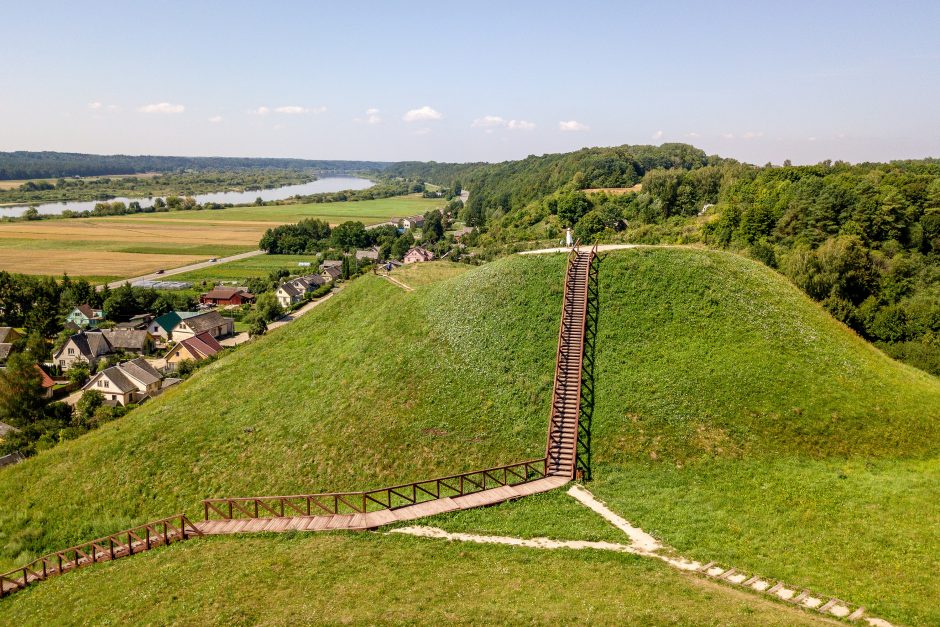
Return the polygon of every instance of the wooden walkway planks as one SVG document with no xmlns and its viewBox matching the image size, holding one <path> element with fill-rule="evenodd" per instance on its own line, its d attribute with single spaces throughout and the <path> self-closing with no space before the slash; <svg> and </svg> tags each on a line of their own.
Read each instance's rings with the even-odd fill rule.
<svg viewBox="0 0 940 627">
<path fill-rule="evenodd" d="M 504 486 L 456 498 L 442 498 L 391 510 L 383 510 L 361 514 L 281 517 L 228 520 L 212 520 L 193 523 L 203 535 L 227 535 L 244 533 L 301 531 L 364 530 L 373 529 L 396 522 L 409 521 L 446 512 L 483 507 L 518 498 L 555 489 L 568 483 L 569 479 L 561 476 L 552 476 L 516 486 Z"/>
</svg>

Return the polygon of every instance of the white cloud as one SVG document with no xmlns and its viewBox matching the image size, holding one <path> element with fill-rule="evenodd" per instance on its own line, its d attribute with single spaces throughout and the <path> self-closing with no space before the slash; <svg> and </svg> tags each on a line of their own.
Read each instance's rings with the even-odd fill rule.
<svg viewBox="0 0 940 627">
<path fill-rule="evenodd" d="M 402 118 L 405 122 L 414 122 L 421 121 L 438 120 L 442 118 L 442 114 L 429 106 L 425 105 L 425 106 L 407 111 Z"/>
<path fill-rule="evenodd" d="M 208 118 L 208 122 L 215 124 L 223 121 L 223 119 L 221 115 L 215 115 Z"/>
<path fill-rule="evenodd" d="M 585 124 L 575 120 L 571 120 L 567 121 L 560 121 L 558 125 L 560 131 L 565 132 L 581 132 L 590 130 L 590 127 Z"/>
<path fill-rule="evenodd" d="M 324 106 L 321 106 L 313 108 L 309 108 L 295 105 L 288 105 L 284 106 L 275 107 L 274 112 L 280 114 L 292 115 L 307 114 L 311 113 L 316 114 L 323 113 L 328 109 Z"/>
<path fill-rule="evenodd" d="M 483 117 L 475 119 L 470 126 L 477 128 L 489 128 L 503 126 L 507 123 L 501 116 L 487 115 Z"/>
<path fill-rule="evenodd" d="M 355 122 L 367 124 L 372 125 L 380 124 L 382 121 L 382 117 L 379 115 L 381 111 L 377 108 L 370 108 L 365 111 L 365 118 L 354 118 Z"/>
<path fill-rule="evenodd" d="M 292 106 L 281 106 L 274 109 L 276 113 L 292 115 L 309 113 L 309 109 L 299 106 Z"/>
<path fill-rule="evenodd" d="M 185 106 L 180 104 L 174 104 L 166 102 L 145 105 L 138 108 L 139 112 L 151 114 L 151 113 L 164 114 L 177 114 L 185 112 Z"/>
<path fill-rule="evenodd" d="M 252 113 L 257 115 L 264 116 L 268 115 L 271 111 L 267 106 L 261 106 L 256 109 L 252 111 Z"/>
<path fill-rule="evenodd" d="M 734 139 L 735 137 L 736 136 L 732 133 L 723 133 L 722 136 L 725 139 Z"/>
<path fill-rule="evenodd" d="M 427 127 L 423 127 L 415 131 L 415 135 L 426 135 L 430 133 L 431 129 Z"/>
<path fill-rule="evenodd" d="M 817 138 L 815 137 L 810 137 L 809 136 L 808 141 L 813 142 L 815 142 Z"/>
<path fill-rule="evenodd" d="M 686 134 L 686 137 L 691 138 L 698 138 L 702 136 L 699 133 L 695 132 L 690 132 Z"/>
<path fill-rule="evenodd" d="M 742 139 L 748 140 L 757 139 L 763 137 L 764 133 L 760 132 L 748 131 L 742 135 Z"/>
<path fill-rule="evenodd" d="M 110 112 L 115 112 L 120 110 L 120 108 L 118 105 L 110 104 L 105 108 Z"/>
<path fill-rule="evenodd" d="M 507 124 L 507 128 L 511 130 L 516 130 L 529 131 L 534 129 L 536 125 L 531 122 L 523 120 L 510 120 Z"/>
<path fill-rule="evenodd" d="M 506 120 L 500 116 L 490 115 L 483 116 L 485 117 L 475 119 L 471 125 L 473 127 L 486 129 L 486 133 L 491 133 L 496 128 L 506 128 L 510 130 L 519 130 L 528 131 L 535 128 L 535 124 L 524 120 Z"/>
<path fill-rule="evenodd" d="M 100 110 L 104 105 L 100 102 L 96 101 L 88 104 L 88 108 L 94 110 Z"/>
<path fill-rule="evenodd" d="M 662 130 L 658 130 L 652 135 L 652 139 L 657 140 L 661 139 L 663 137 L 664 133 Z"/>
</svg>

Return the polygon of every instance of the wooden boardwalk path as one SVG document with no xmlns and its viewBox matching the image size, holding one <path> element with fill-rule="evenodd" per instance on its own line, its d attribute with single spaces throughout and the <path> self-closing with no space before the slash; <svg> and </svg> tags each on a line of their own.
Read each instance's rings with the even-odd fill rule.
<svg viewBox="0 0 940 627">
<path fill-rule="evenodd" d="M 347 530 L 364 530 L 453 511 L 482 507 L 562 487 L 575 477 L 589 275 L 597 250 L 581 251 L 577 245 L 569 253 L 557 352 L 552 405 L 548 428 L 545 457 L 491 468 L 360 492 L 204 499 L 204 520 L 192 523 L 183 514 L 150 523 L 42 557 L 16 570 L 0 575 L 0 598 L 32 583 L 94 563 L 121 558 L 195 536 L 267 532 Z"/>
</svg>

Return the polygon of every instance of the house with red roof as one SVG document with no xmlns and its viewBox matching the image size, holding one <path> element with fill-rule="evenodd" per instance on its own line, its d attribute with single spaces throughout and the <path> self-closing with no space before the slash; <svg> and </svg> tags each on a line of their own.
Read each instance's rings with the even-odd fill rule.
<svg viewBox="0 0 940 627">
<path fill-rule="evenodd" d="M 166 353 L 165 360 L 167 370 L 176 370 L 179 363 L 184 360 L 199 361 L 214 356 L 220 352 L 223 347 L 209 332 L 205 331 L 181 341 Z"/>
</svg>

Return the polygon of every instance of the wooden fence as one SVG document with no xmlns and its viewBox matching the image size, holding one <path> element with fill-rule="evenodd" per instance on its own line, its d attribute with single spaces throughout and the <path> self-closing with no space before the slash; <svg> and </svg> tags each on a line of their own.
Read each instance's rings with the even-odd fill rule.
<svg viewBox="0 0 940 627">
<path fill-rule="evenodd" d="M 393 509 L 441 498 L 462 496 L 498 487 L 518 485 L 546 477 L 546 458 L 542 458 L 492 468 L 410 483 L 368 491 L 298 495 L 203 499 L 205 521 L 215 516 L 222 519 L 284 517 L 351 514 L 362 514 L 374 511 Z"/>
<path fill-rule="evenodd" d="M 24 566 L 0 575 L 0 597 L 26 587 L 31 583 L 49 578 L 87 565 L 133 555 L 160 546 L 187 540 L 191 535 L 203 535 L 182 513 L 171 517 L 151 522 L 101 538 L 87 542 L 43 556 Z"/>
</svg>

